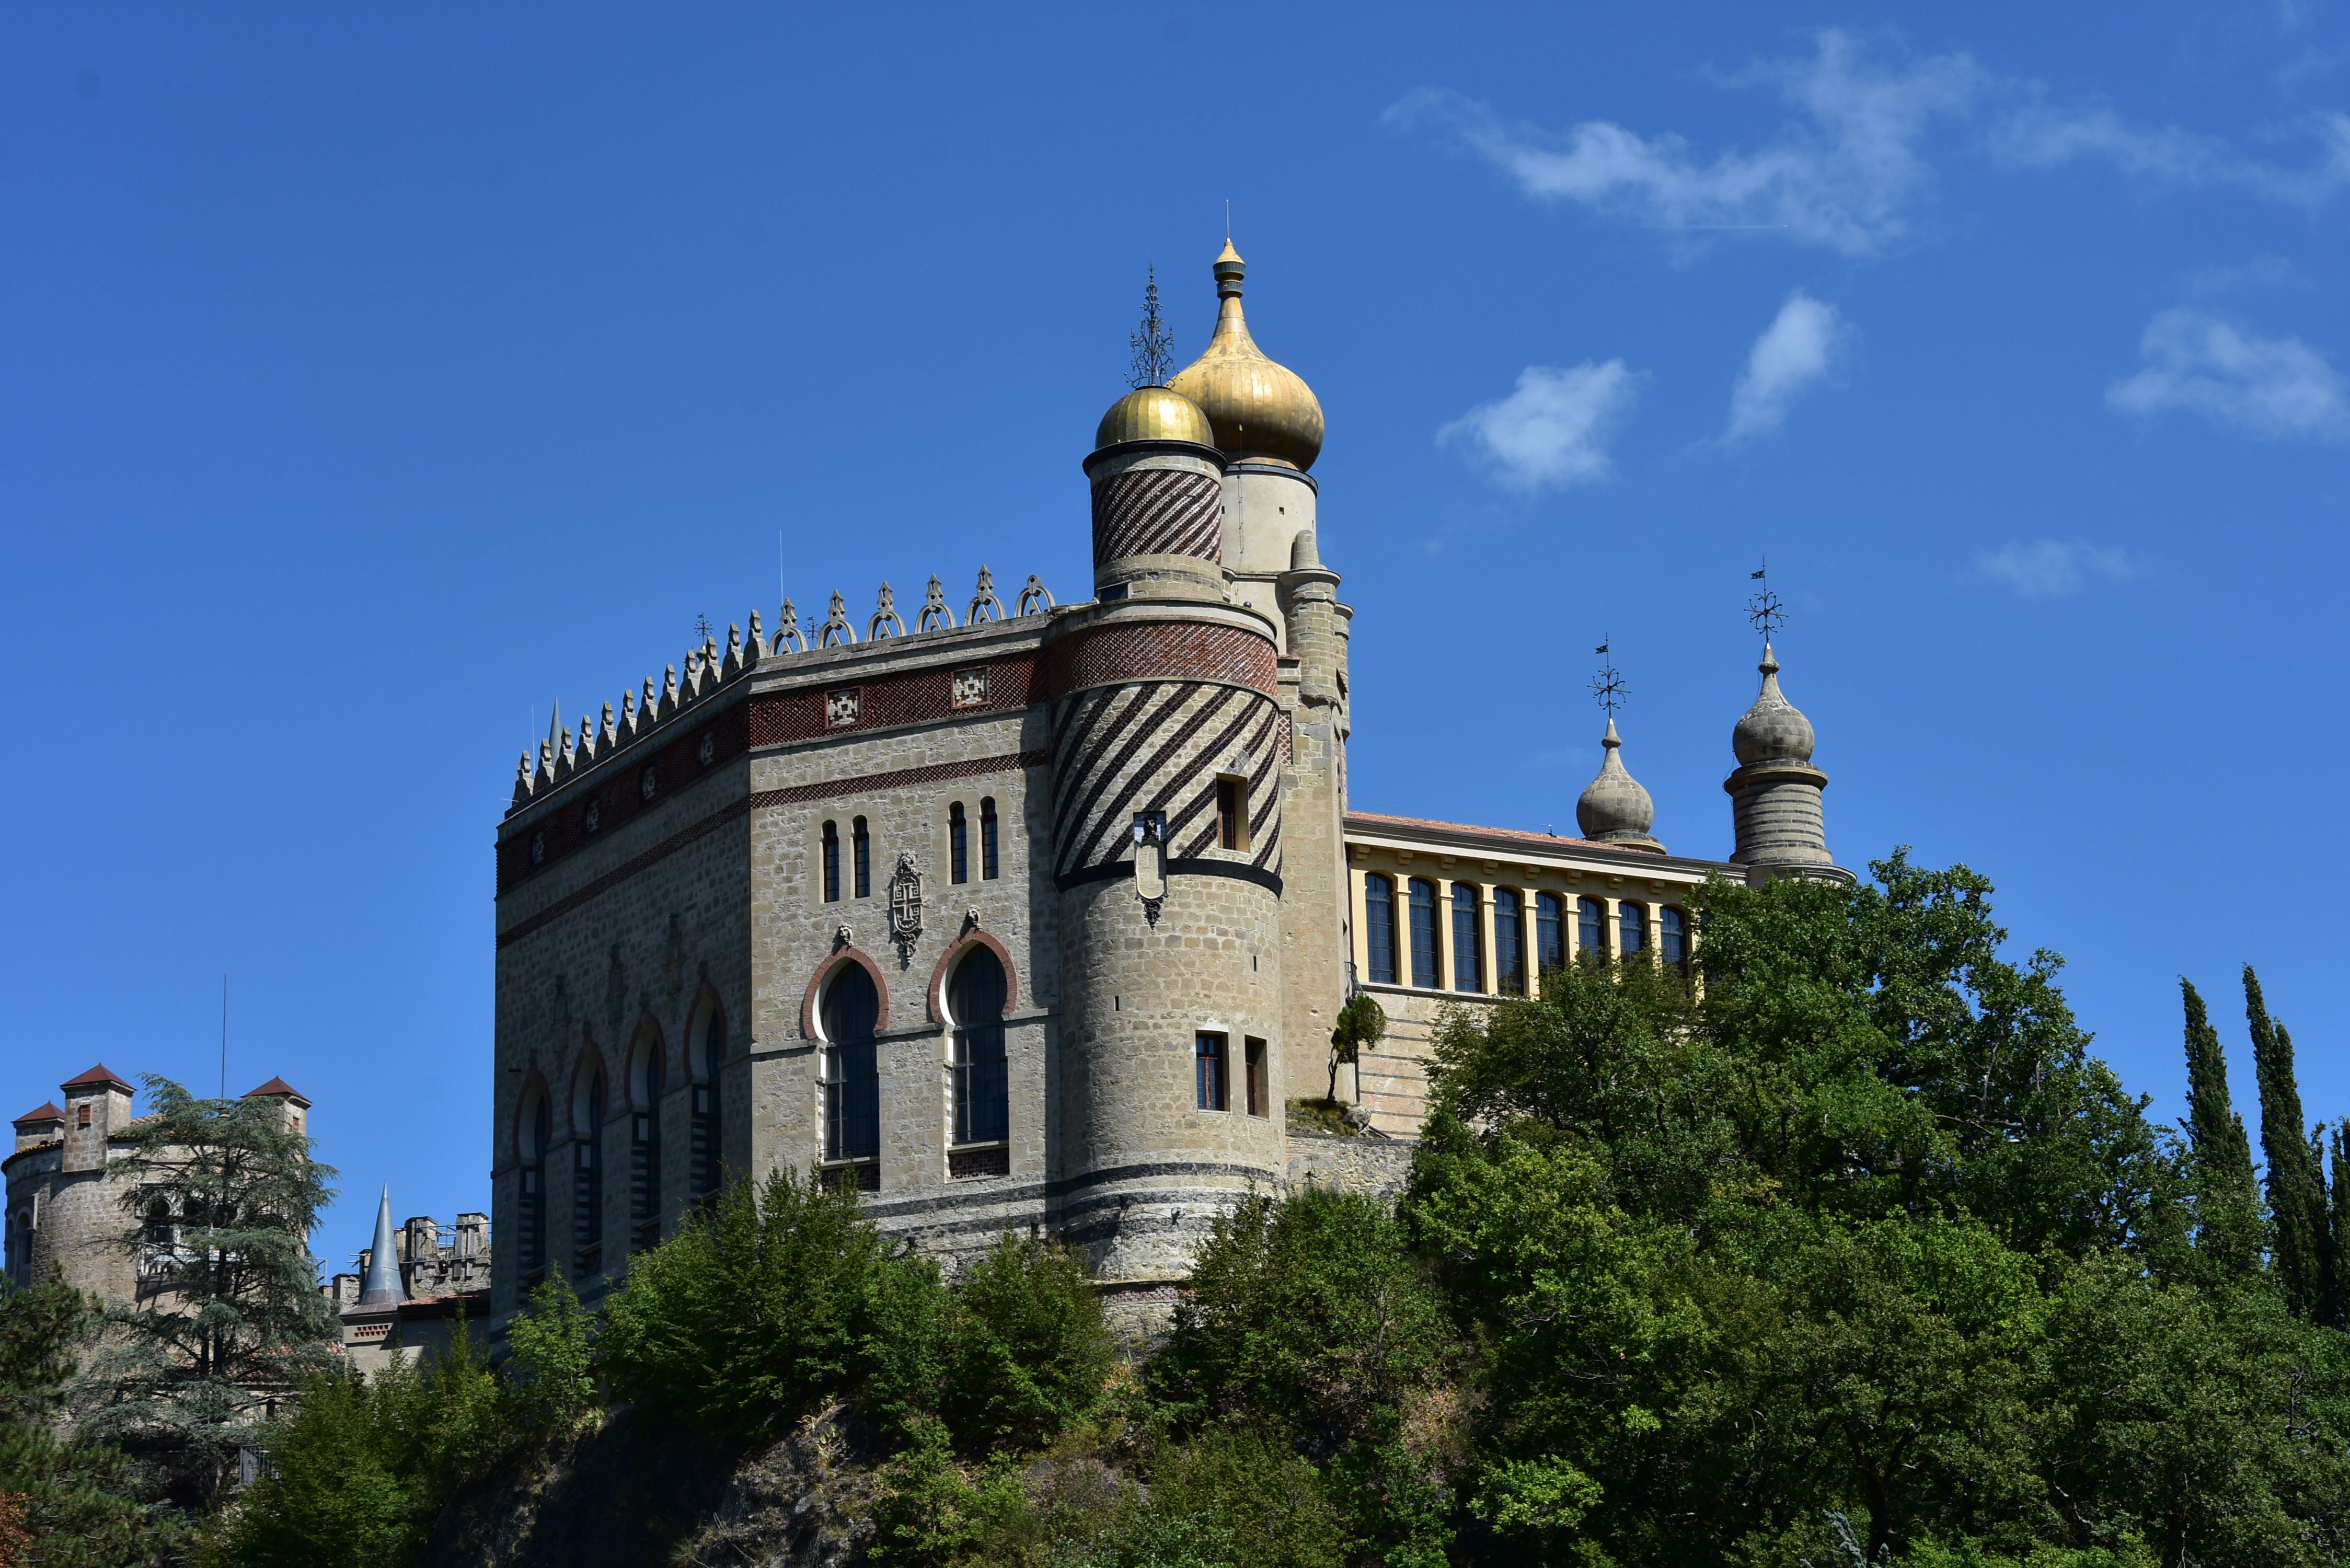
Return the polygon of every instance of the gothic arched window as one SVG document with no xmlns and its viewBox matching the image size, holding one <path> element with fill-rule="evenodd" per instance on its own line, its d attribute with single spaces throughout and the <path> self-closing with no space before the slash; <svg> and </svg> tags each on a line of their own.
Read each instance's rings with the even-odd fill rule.
<svg viewBox="0 0 2350 1568">
<path fill-rule="evenodd" d="M 839 964 L 825 992 L 821 1020 L 827 1043 L 825 1055 L 826 1158 L 837 1160 L 874 1158 L 879 1155 L 878 1050 L 874 1038 L 879 1014 L 879 994 L 864 966 L 851 961 Z"/>
<path fill-rule="evenodd" d="M 954 1041 L 955 1142 L 963 1143 L 1000 1141 L 1008 1137 L 1008 1091 L 1003 1017 L 1007 989 L 1003 965 L 989 948 L 975 943 L 957 966 L 951 988 L 951 1012 L 956 1027 Z"/>
<path fill-rule="evenodd" d="M 1535 906 L 1535 960 L 1538 971 L 1545 971 L 1564 967 L 1565 961 L 1565 906 L 1562 898 L 1554 894 L 1544 893 L 1537 896 Z"/>
<path fill-rule="evenodd" d="M 1492 897 L 1493 941 L 1496 987 L 1503 995 L 1522 996 L 1526 993 L 1522 898 L 1518 893 L 1509 888 L 1496 889 Z"/>
<path fill-rule="evenodd" d="M 1397 977 L 1395 910 L 1392 881 L 1385 875 L 1372 874 L 1364 878 L 1365 926 L 1368 969 L 1367 980 L 1373 983 L 1395 984 Z"/>
<path fill-rule="evenodd" d="M 1416 878 L 1409 882 L 1412 985 L 1433 990 L 1440 984 L 1436 889 L 1432 883 Z"/>
<path fill-rule="evenodd" d="M 1461 882 L 1453 884 L 1451 897 L 1454 989 L 1471 993 L 1482 991 L 1482 943 L 1479 924 L 1480 905 L 1479 891 L 1475 885 Z"/>
</svg>

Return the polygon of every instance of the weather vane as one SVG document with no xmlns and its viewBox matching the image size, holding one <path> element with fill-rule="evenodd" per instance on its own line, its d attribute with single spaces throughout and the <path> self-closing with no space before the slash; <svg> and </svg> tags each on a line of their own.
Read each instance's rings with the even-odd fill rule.
<svg viewBox="0 0 2350 1568">
<path fill-rule="evenodd" d="M 711 639 L 713 629 L 705 614 L 698 614 L 695 626 L 697 639 L 696 647 L 703 646 Z"/>
<path fill-rule="evenodd" d="M 1590 688 L 1595 700 L 1607 713 L 1611 722 L 1616 711 L 1626 702 L 1627 689 L 1619 673 L 1613 666 L 1610 647 L 1612 640 L 1612 636 L 1603 641 L 1594 651 L 1603 659 L 1600 670 L 1591 681 Z"/>
<path fill-rule="evenodd" d="M 1784 625 L 1787 618 L 1783 603 L 1767 584 L 1767 557 L 1762 566 L 1750 574 L 1750 580 L 1762 581 L 1762 587 L 1747 600 L 1747 618 L 1767 642 L 1774 632 Z"/>
<path fill-rule="evenodd" d="M 1162 319 L 1153 265 L 1149 272 L 1140 327 L 1129 336 L 1133 357 L 1128 384 L 1136 389 L 1165 385 L 1172 364 L 1173 340 Z"/>
</svg>

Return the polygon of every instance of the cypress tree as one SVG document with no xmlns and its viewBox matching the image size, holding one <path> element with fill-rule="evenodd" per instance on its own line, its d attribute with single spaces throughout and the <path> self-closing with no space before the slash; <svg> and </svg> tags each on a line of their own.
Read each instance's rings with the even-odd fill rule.
<svg viewBox="0 0 2350 1568">
<path fill-rule="evenodd" d="M 2220 1264 L 2224 1273 L 2237 1277 L 2259 1271 L 2266 1240 L 2258 1200 L 2258 1186 L 2246 1130 L 2231 1102 L 2223 1049 L 2201 998 L 2190 981 L 2181 977 L 2188 1075 L 2189 1133 L 2197 1209 L 2199 1250 Z"/>
<path fill-rule="evenodd" d="M 2345 1267 L 2345 1253 L 2350 1251 L 2350 1179 L 2345 1179 L 2345 1160 L 2350 1160 L 2350 1122 L 2337 1121 L 2332 1135 L 2332 1183 L 2330 1190 L 2330 1221 L 2328 1321 L 2335 1327 L 2350 1327 L 2350 1267 Z"/>
<path fill-rule="evenodd" d="M 2274 1230 L 2276 1270 L 2289 1306 L 2301 1316 L 2316 1319 L 2325 1310 L 2325 1255 L 2330 1249 L 2326 1184 L 2303 1121 L 2289 1033 L 2268 1014 L 2254 971 L 2248 963 L 2243 971 L 2247 1009 L 2262 1104 L 2263 1152 L 2267 1161 L 2267 1195 Z"/>
</svg>

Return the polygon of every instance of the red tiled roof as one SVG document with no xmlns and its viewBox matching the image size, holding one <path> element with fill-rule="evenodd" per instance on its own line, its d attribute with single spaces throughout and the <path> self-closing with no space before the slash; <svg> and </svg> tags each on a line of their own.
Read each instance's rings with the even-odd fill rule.
<svg viewBox="0 0 2350 1568">
<path fill-rule="evenodd" d="M 65 1118 L 64 1112 L 51 1101 L 16 1119 L 12 1126 L 22 1127 L 31 1124 L 49 1122 L 62 1122 Z"/>
<path fill-rule="evenodd" d="M 1387 828 L 1449 831 L 1517 841 L 1545 846 L 1569 846 L 1599 849 L 1622 849 L 1621 846 L 1551 834 L 1388 815 L 1352 811 L 1347 814 L 1346 822 L 1348 826 L 1358 825 L 1369 829 Z"/>
<path fill-rule="evenodd" d="M 127 1092 L 134 1092 L 133 1086 L 101 1064 L 62 1084 L 61 1087 L 68 1091 L 80 1087 L 95 1085 L 114 1085 Z"/>
<path fill-rule="evenodd" d="M 306 1106 L 311 1104 L 307 1098 L 278 1076 L 273 1076 L 269 1081 L 246 1093 L 244 1097 L 271 1096 L 289 1098 L 298 1101 Z"/>
</svg>

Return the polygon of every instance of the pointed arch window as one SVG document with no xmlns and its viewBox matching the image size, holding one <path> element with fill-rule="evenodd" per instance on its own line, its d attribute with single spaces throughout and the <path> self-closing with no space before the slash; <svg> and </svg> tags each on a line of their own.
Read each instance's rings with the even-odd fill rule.
<svg viewBox="0 0 2350 1568">
<path fill-rule="evenodd" d="M 1365 926 L 1369 982 L 1393 984 L 1397 980 L 1395 913 L 1393 882 L 1385 875 L 1372 874 L 1365 877 Z"/>
<path fill-rule="evenodd" d="M 821 1020 L 827 1041 L 825 1065 L 826 1158 L 835 1160 L 860 1160 L 879 1158 L 878 1048 L 874 1038 L 879 1014 L 879 993 L 863 966 L 852 961 L 840 963 L 826 990 Z"/>
<path fill-rule="evenodd" d="M 1007 992 L 1004 971 L 994 953 L 983 945 L 973 945 L 956 968 L 951 992 L 951 1009 L 956 1027 L 954 1037 L 955 1142 L 962 1143 L 995 1142 L 1008 1138 L 1008 1089 L 1003 1015 Z"/>
</svg>

